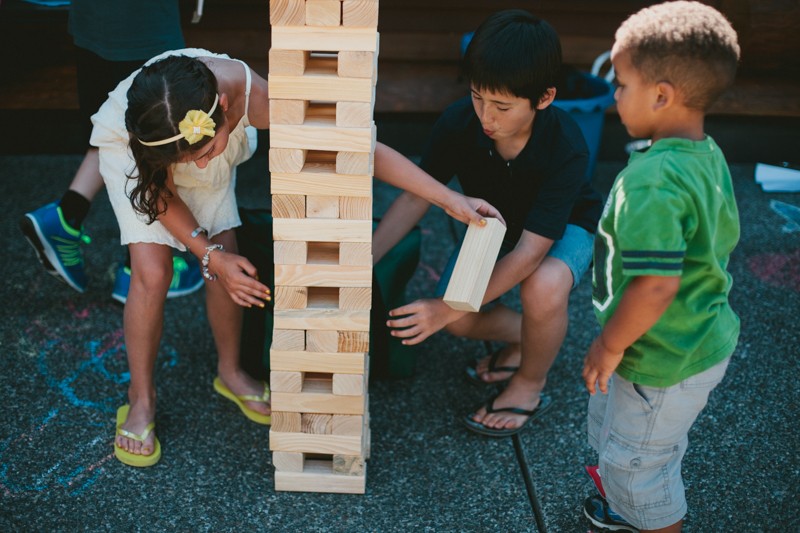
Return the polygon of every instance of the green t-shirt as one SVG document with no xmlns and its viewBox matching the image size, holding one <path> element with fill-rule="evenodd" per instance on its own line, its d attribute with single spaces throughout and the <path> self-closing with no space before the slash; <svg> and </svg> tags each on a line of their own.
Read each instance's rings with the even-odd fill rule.
<svg viewBox="0 0 800 533">
<path fill-rule="evenodd" d="M 668 387 L 713 366 L 732 354 L 738 340 L 739 320 L 727 300 L 733 280 L 727 270 L 730 254 L 739 240 L 739 219 L 729 169 L 720 149 L 710 136 L 701 141 L 673 138 L 659 140 L 645 151 L 632 154 L 627 166 L 617 177 L 607 200 L 595 239 L 593 297 L 596 314 L 602 326 L 612 316 L 628 284 L 636 276 L 681 276 L 680 287 L 674 300 L 653 327 L 629 347 L 616 371 L 629 381 L 647 386 Z"/>
</svg>

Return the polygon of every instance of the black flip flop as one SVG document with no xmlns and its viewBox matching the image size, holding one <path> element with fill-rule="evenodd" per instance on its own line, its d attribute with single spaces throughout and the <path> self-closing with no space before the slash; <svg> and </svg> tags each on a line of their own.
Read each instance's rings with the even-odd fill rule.
<svg viewBox="0 0 800 533">
<path fill-rule="evenodd" d="M 513 435 L 519 432 L 534 419 L 538 418 L 550 409 L 552 402 L 551 398 L 547 395 L 541 394 L 538 406 L 532 410 L 527 410 L 516 407 L 494 408 L 494 403 L 498 396 L 492 397 L 484 406 L 488 413 L 505 412 L 529 416 L 518 428 L 500 429 L 490 428 L 481 423 L 477 422 L 472 419 L 474 412 L 468 414 L 461 419 L 462 423 L 470 430 L 479 434 L 491 437 L 504 437 Z"/>
<path fill-rule="evenodd" d="M 509 381 L 510 378 L 492 382 L 487 382 L 481 379 L 480 376 L 476 370 L 478 360 L 476 360 L 475 365 L 466 367 L 465 370 L 466 378 L 471 382 L 478 385 L 501 385 Z M 488 369 L 488 373 L 505 372 L 511 372 L 512 374 L 518 370 L 519 366 L 496 366 L 500 353 L 500 349 L 491 353 Z"/>
</svg>

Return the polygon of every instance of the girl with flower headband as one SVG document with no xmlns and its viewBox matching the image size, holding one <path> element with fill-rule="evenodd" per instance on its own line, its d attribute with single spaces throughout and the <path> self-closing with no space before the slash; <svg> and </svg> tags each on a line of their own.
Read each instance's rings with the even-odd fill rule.
<svg viewBox="0 0 800 533">
<path fill-rule="evenodd" d="M 135 466 L 153 466 L 161 456 L 160 443 L 153 432 L 156 396 L 153 371 L 163 326 L 164 301 L 172 276 L 172 248 L 189 251 L 200 259 L 207 288 L 207 313 L 218 353 L 218 376 L 214 381 L 214 390 L 234 402 L 249 419 L 262 424 L 270 424 L 269 390 L 266 383 L 256 381 L 238 366 L 243 306 L 264 306 L 271 298 L 269 288 L 258 280 L 255 266 L 238 254 L 234 230 L 240 224 L 234 188 L 236 166 L 250 158 L 255 148 L 255 128 L 269 128 L 268 83 L 240 61 L 199 49 L 170 51 L 151 60 L 117 87 L 93 118 L 92 145 L 100 148 L 100 169 L 119 225 L 122 245 L 129 245 L 132 263 L 131 285 L 124 313 L 124 332 L 131 378 L 128 404 L 118 409 L 115 454 L 122 462 Z M 378 142 L 375 152 L 375 173 L 393 185 L 422 196 L 463 222 L 481 222 L 484 216 L 501 217 L 495 209 L 482 200 L 465 197 L 430 178 L 403 156 Z"/>
</svg>

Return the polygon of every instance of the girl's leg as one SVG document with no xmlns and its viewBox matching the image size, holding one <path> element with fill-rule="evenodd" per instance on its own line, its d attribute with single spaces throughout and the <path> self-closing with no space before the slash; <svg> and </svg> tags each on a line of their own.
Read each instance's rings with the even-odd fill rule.
<svg viewBox="0 0 800 533">
<path fill-rule="evenodd" d="M 206 299 L 207 313 L 218 354 L 218 372 L 220 380 L 237 396 L 250 395 L 261 396 L 264 391 L 264 384 L 254 379 L 240 367 L 240 352 L 243 312 L 243 308 L 233 301 L 220 282 L 206 282 Z M 224 245 L 225 251 L 236 253 L 238 249 L 234 231 L 228 230 L 214 237 L 211 241 Z M 260 402 L 244 402 L 250 409 L 262 414 L 270 414 L 270 405 Z"/>
<path fill-rule="evenodd" d="M 172 279 L 172 249 L 165 245 L 146 243 L 129 244 L 132 265 L 131 284 L 124 310 L 124 331 L 130 375 L 128 395 L 130 407 L 128 418 L 122 428 L 136 434 L 142 434 L 148 424 L 154 421 L 156 408 L 156 392 L 154 382 L 154 367 L 163 330 L 163 317 L 166 294 Z M 118 446 L 130 452 L 149 456 L 154 450 L 155 435 L 151 434 L 143 443 L 119 435 L 116 440 Z"/>
</svg>

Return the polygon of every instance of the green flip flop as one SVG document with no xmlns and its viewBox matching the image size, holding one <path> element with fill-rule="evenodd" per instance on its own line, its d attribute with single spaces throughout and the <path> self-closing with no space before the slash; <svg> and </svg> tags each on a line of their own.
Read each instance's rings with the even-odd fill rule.
<svg viewBox="0 0 800 533">
<path fill-rule="evenodd" d="M 248 395 L 236 396 L 218 377 L 214 379 L 213 385 L 216 392 L 235 403 L 247 418 L 257 423 L 264 425 L 271 425 L 271 415 L 265 415 L 257 412 L 246 406 L 244 402 L 252 401 L 255 402 L 268 403 L 270 398 L 270 391 L 267 383 L 264 383 L 264 391 L 261 396 L 253 395 Z"/>
<path fill-rule="evenodd" d="M 154 443 L 154 449 L 152 453 L 148 455 L 134 454 L 117 445 L 115 436 L 114 448 L 114 452 L 117 459 L 127 465 L 137 467 L 147 467 L 155 465 L 161 459 L 161 447 L 159 439 L 155 436 Z M 140 442 L 144 442 L 155 427 L 155 422 L 150 422 L 141 435 L 136 434 L 124 429 L 121 427 L 127 420 L 130 407 L 128 404 L 122 406 L 117 410 L 116 423 L 116 436 L 121 435 L 132 440 Z"/>
</svg>

